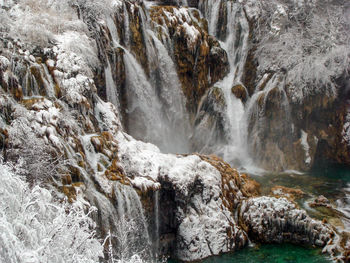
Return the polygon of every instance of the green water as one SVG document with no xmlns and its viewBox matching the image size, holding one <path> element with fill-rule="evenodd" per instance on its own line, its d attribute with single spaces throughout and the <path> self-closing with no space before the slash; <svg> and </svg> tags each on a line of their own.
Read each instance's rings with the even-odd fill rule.
<svg viewBox="0 0 350 263">
<path fill-rule="evenodd" d="M 350 193 L 344 189 L 350 187 L 350 169 L 346 167 L 337 166 L 326 166 L 314 168 L 310 173 L 297 174 L 292 171 L 283 173 L 269 173 L 262 175 L 249 175 L 261 184 L 262 195 L 271 195 L 271 187 L 278 185 L 293 188 L 301 189 L 305 194 L 301 199 L 294 200 L 299 204 L 299 206 L 307 211 L 309 215 L 320 220 L 327 219 L 330 224 L 337 227 L 344 227 L 343 222 L 344 218 L 339 216 L 339 215 L 335 210 L 322 207 L 311 209 L 307 204 L 318 196 L 323 195 L 330 200 L 331 204 L 336 208 L 336 201 L 350 195 Z M 350 222 L 350 217 L 349 219 L 344 219 Z"/>
<path fill-rule="evenodd" d="M 350 192 L 347 192 L 343 189 L 350 186 L 350 169 L 345 167 L 324 166 L 313 169 L 310 173 L 299 174 L 291 171 L 284 173 L 269 173 L 262 175 L 249 175 L 261 184 L 262 195 L 269 195 L 273 186 L 279 185 L 292 188 L 299 188 L 305 193 L 304 197 L 296 200 L 300 207 L 306 209 L 309 215 L 322 220 L 323 218 L 327 219 L 330 224 L 337 227 L 344 227 L 342 223 L 342 218 L 332 210 L 328 210 L 321 207 L 320 209 L 311 209 L 305 204 L 319 195 L 323 195 L 328 198 L 333 205 L 335 205 L 336 200 L 350 194 Z M 211 257 L 199 263 L 295 263 L 326 263 L 332 262 L 327 256 L 322 254 L 320 249 L 309 248 L 288 244 L 267 244 L 243 249 L 234 253 L 230 253 L 215 257 Z M 176 263 L 179 261 L 169 260 L 168 263 Z"/>
<path fill-rule="evenodd" d="M 270 244 L 268 245 L 261 245 L 260 247 L 246 248 L 235 252 L 231 254 L 225 254 L 221 256 L 213 257 L 204 260 L 200 263 L 327 263 L 331 262 L 325 255 L 321 254 L 321 251 L 317 249 L 312 249 L 294 245 L 288 244 L 274 245 Z M 169 260 L 168 263 L 177 263 L 178 261 L 173 260 Z"/>
</svg>

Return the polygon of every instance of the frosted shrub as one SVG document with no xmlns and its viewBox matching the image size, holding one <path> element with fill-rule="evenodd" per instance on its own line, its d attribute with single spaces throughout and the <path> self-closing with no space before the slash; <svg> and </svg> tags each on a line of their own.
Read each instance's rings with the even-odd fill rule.
<svg viewBox="0 0 350 263">
<path fill-rule="evenodd" d="M 108 251 L 107 251 L 109 259 L 108 262 L 111 263 L 140 263 L 144 262 L 143 258 L 147 257 L 150 251 L 144 251 L 145 244 L 140 243 L 139 236 L 143 234 L 140 225 L 139 227 L 140 222 L 135 219 L 130 219 L 125 216 L 122 216 L 119 222 L 114 235 L 110 231 L 106 238 L 104 243 L 108 243 Z M 116 240 L 116 245 L 113 246 L 113 240 Z"/>
<path fill-rule="evenodd" d="M 16 118 L 11 124 L 9 131 L 11 147 L 7 150 L 7 157 L 8 161 L 12 161 L 14 163 L 18 163 L 17 168 L 21 174 L 25 176 L 30 183 L 37 183 L 41 181 L 47 181 L 52 177 L 59 177 L 60 172 L 64 171 L 64 166 L 66 163 L 63 159 L 61 154 L 56 151 L 56 149 L 51 146 L 38 136 L 35 131 L 31 127 L 29 113 L 27 117 L 24 116 Z M 26 114 L 22 112 L 21 115 Z"/>
<path fill-rule="evenodd" d="M 94 229 L 95 225 L 88 215 L 81 210 L 70 206 L 64 202 L 60 204 L 55 202 L 49 191 L 38 186 L 30 189 L 28 185 L 19 175 L 15 174 L 9 166 L 0 163 L 0 262 L 13 263 L 48 262 L 52 263 L 61 262 L 69 263 L 72 262 L 82 262 L 86 263 L 98 262 L 99 258 L 103 256 L 103 247 L 95 237 Z M 92 207 L 89 212 L 93 211 Z"/>
<path fill-rule="evenodd" d="M 73 2 L 69 0 L 21 0 L 11 7 L 9 11 L 2 14 L 0 8 L 0 18 L 5 22 L 0 24 L 0 30 L 4 31 L 6 28 L 11 37 L 20 39 L 23 43 L 28 43 L 32 46 L 39 46 L 43 48 L 51 45 L 61 44 L 64 49 L 69 52 L 73 52 L 85 59 L 85 60 L 90 67 L 96 67 L 98 62 L 96 53 L 95 40 L 90 38 L 90 32 L 83 19 L 79 19 L 77 10 Z M 97 14 L 96 9 L 102 5 L 96 5 L 102 1 L 96 1 L 94 12 L 89 13 L 96 19 Z M 87 1 L 86 5 L 90 4 Z M 6 14 L 10 14 L 10 17 Z"/>
<path fill-rule="evenodd" d="M 300 102 L 309 95 L 320 93 L 330 96 L 334 96 L 338 93 L 335 84 L 335 80 L 340 77 L 349 73 L 350 51 L 350 41 L 348 33 L 349 23 L 346 13 L 344 13 L 346 2 L 338 1 L 316 1 L 273 0 L 271 1 L 260 1 L 261 7 L 261 12 L 258 23 L 257 37 L 259 41 L 256 52 L 259 63 L 259 72 L 262 74 L 266 71 L 270 70 L 275 71 L 281 70 L 287 73 L 287 84 L 293 101 Z"/>
</svg>

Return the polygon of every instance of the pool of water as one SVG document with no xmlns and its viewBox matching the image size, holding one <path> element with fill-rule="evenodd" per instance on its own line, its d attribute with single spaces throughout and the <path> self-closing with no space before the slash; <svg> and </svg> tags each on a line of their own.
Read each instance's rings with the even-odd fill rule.
<svg viewBox="0 0 350 263">
<path fill-rule="evenodd" d="M 299 173 L 295 171 L 289 171 L 282 173 L 267 173 L 263 175 L 249 175 L 261 184 L 262 195 L 270 195 L 272 187 L 278 185 L 293 188 L 299 188 L 306 194 L 303 198 L 296 200 L 300 207 L 305 209 L 310 216 L 320 219 L 325 219 L 334 226 L 343 229 L 350 230 L 350 169 L 343 167 L 334 167 L 327 166 L 314 169 L 308 173 Z M 320 249 L 317 249 L 289 244 L 266 244 L 239 250 L 234 253 L 230 253 L 215 257 L 211 257 L 199 262 L 204 263 L 293 263 L 326 263 L 332 262 L 327 255 L 322 254 Z M 308 206 L 308 202 L 321 194 L 328 198 L 335 209 L 327 209 L 321 208 L 313 209 Z M 176 263 L 179 261 L 169 260 L 168 263 Z M 336 212 L 338 211 L 342 212 L 343 216 Z"/>
<path fill-rule="evenodd" d="M 215 257 L 211 257 L 200 262 L 202 263 L 331 263 L 330 259 L 321 253 L 320 249 L 315 249 L 298 246 L 290 244 L 268 244 L 259 246 L 247 248 L 237 251 L 234 253 L 230 253 Z M 177 263 L 178 261 L 173 260 L 169 260 L 168 263 Z"/>
<path fill-rule="evenodd" d="M 326 166 L 313 169 L 310 173 L 298 173 L 294 171 L 290 171 L 282 173 L 267 173 L 263 175 L 252 175 L 250 176 L 261 184 L 261 190 L 263 195 L 270 195 L 272 186 L 280 185 L 287 187 L 300 189 L 306 194 L 303 198 L 296 200 L 300 207 L 306 210 L 310 216 L 314 217 L 321 220 L 326 219 L 334 226 L 344 228 L 350 231 L 350 169 L 345 167 Z M 308 203 L 320 195 L 322 195 L 329 199 L 334 209 L 328 209 L 320 207 L 314 209 L 309 207 Z"/>
</svg>

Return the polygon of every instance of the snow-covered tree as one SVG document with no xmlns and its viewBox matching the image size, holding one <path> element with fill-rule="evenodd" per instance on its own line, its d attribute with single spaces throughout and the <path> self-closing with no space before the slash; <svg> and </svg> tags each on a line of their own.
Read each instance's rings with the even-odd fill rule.
<svg viewBox="0 0 350 263">
<path fill-rule="evenodd" d="M 33 184 L 48 180 L 52 177 L 59 178 L 60 173 L 64 172 L 67 161 L 64 159 L 63 154 L 58 151 L 37 134 L 38 132 L 32 129 L 31 122 L 32 117 L 26 110 L 21 107 L 17 107 L 15 112 L 12 114 L 18 114 L 17 118 L 12 122 L 9 128 L 10 147 L 7 151 L 7 160 L 16 163 L 17 172 L 25 176 L 27 181 Z"/>
<path fill-rule="evenodd" d="M 103 255 L 103 246 L 95 236 L 95 224 L 89 216 L 95 209 L 90 208 L 88 214 L 79 208 L 69 205 L 65 202 L 59 203 L 54 201 L 50 192 L 39 186 L 35 186 L 32 190 L 22 177 L 13 172 L 12 168 L 0 162 L 0 262 L 15 263 L 47 262 L 54 263 L 82 262 L 87 263 L 98 262 Z"/>
<path fill-rule="evenodd" d="M 347 16 L 350 6 L 344 1 L 322 0 L 272 0 L 270 1 L 259 1 L 260 7 L 260 12 L 257 24 L 256 37 L 258 41 L 256 54 L 259 62 L 259 71 L 262 75 L 265 71 L 282 71 L 287 72 L 287 85 L 293 100 L 301 102 L 303 98 L 316 93 L 320 93 L 332 96 L 337 95 L 336 79 L 349 74 L 350 68 L 350 45 L 349 30 L 350 22 Z"/>
</svg>

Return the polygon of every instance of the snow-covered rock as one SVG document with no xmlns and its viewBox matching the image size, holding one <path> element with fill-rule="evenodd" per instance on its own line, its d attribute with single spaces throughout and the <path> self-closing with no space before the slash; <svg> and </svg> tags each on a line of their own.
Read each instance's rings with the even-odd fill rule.
<svg viewBox="0 0 350 263">
<path fill-rule="evenodd" d="M 314 245 L 324 247 L 333 236 L 333 232 L 330 227 L 320 221 L 313 219 L 307 215 L 305 211 L 297 208 L 295 204 L 285 198 L 265 197 L 253 198 L 243 201 L 240 210 L 240 218 L 243 222 L 244 228 L 249 234 L 250 237 L 258 241 L 271 243 L 274 242 L 280 243 L 285 242 L 290 242 Z"/>
<path fill-rule="evenodd" d="M 148 189 L 159 188 L 159 181 L 161 191 L 171 191 L 175 193 L 173 202 L 175 203 L 176 209 L 173 213 L 176 218 L 176 227 L 177 231 L 176 242 L 176 256 L 180 259 L 186 261 L 192 261 L 201 259 L 209 256 L 231 251 L 243 247 L 247 242 L 247 237 L 235 221 L 231 212 L 223 203 L 222 194 L 222 176 L 216 168 L 196 155 L 185 156 L 160 153 L 159 149 L 153 145 L 137 141 L 125 134 L 119 133 L 118 137 L 119 147 L 118 152 L 121 165 L 126 174 L 132 178 L 131 182 L 139 188 L 144 190 Z M 238 186 L 234 187 L 238 190 Z"/>
</svg>

